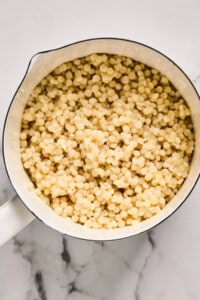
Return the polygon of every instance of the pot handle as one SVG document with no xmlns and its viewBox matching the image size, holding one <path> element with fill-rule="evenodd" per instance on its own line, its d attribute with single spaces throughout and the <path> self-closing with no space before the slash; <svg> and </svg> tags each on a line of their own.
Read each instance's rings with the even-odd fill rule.
<svg viewBox="0 0 200 300">
<path fill-rule="evenodd" d="M 22 202 L 16 194 L 12 199 L 8 201 L 0 207 L 0 246 L 1 246 L 14 236 L 21 230 L 31 222 L 35 218 L 23 204 Z"/>
</svg>

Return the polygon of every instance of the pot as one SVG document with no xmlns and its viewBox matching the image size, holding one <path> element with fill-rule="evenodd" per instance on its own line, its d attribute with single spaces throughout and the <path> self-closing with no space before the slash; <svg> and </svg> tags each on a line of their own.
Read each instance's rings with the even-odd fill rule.
<svg viewBox="0 0 200 300">
<path fill-rule="evenodd" d="M 192 191 L 199 176 L 200 164 L 200 103 L 198 93 L 190 80 L 184 72 L 170 59 L 158 51 L 150 47 L 140 43 L 128 40 L 112 38 L 101 38 L 82 41 L 53 50 L 42 52 L 35 55 L 30 61 L 25 75 L 13 98 L 8 111 L 5 122 L 3 136 L 3 154 L 6 170 L 11 183 L 17 195 L 0 208 L 0 244 L 4 243 L 30 222 L 36 217 L 47 225 L 63 234 L 78 238 L 90 240 L 112 240 L 124 238 L 136 235 L 152 228 L 166 219 L 176 211 Z M 37 196 L 30 188 L 30 180 L 22 165 L 20 154 L 20 146 L 19 139 L 22 115 L 28 98 L 31 91 L 41 80 L 44 77 L 59 65 L 65 62 L 97 52 L 100 53 L 109 53 L 127 56 L 157 69 L 162 73 L 166 75 L 186 101 L 191 110 L 194 127 L 195 137 L 195 149 L 188 176 L 181 188 L 172 200 L 156 215 L 136 225 L 117 229 L 91 229 L 72 222 L 59 216 Z"/>
</svg>

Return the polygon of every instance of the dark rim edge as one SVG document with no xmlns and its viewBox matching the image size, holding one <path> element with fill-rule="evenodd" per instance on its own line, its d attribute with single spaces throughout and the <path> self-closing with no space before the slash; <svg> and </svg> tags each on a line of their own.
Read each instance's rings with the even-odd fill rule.
<svg viewBox="0 0 200 300">
<path fill-rule="evenodd" d="M 4 141 L 6 124 L 11 107 L 16 96 L 28 73 L 30 67 L 33 60 L 36 56 L 63 49 L 73 45 L 89 41 L 100 40 L 115 40 L 124 41 L 137 44 L 143 46 L 152 50 L 156 52 L 166 58 L 182 72 L 190 83 L 200 101 L 200 96 L 195 86 L 191 80 L 182 68 L 177 65 L 172 59 L 158 50 L 154 48 L 143 43 L 132 40 L 122 38 L 112 37 L 100 37 L 98 38 L 93 38 L 82 40 L 65 45 L 60 47 L 42 51 L 38 52 L 31 57 L 24 75 L 20 83 L 17 88 L 17 89 L 12 98 L 6 113 L 3 126 L 2 141 L 2 153 L 3 161 L 8 178 L 14 190 L 18 197 L 29 211 L 35 216 L 35 218 L 39 220 L 44 224 L 54 230 L 63 235 L 82 240 L 95 241 L 113 241 L 120 240 L 136 236 L 150 231 L 155 228 L 169 218 L 183 205 L 194 189 L 200 177 L 200 172 L 189 192 L 181 203 L 177 207 L 176 209 L 172 211 L 169 215 L 156 224 L 149 228 L 138 233 L 123 237 L 119 238 L 110 239 L 102 240 L 97 240 L 85 238 L 78 237 L 68 234 L 63 233 L 47 224 L 42 220 L 28 207 L 20 196 L 15 188 L 14 184 L 10 177 L 7 167 L 5 157 Z"/>
</svg>

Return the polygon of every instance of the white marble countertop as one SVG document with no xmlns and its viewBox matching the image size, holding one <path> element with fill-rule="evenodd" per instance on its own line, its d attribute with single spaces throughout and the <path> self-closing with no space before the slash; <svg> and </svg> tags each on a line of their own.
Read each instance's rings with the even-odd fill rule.
<svg viewBox="0 0 200 300">
<path fill-rule="evenodd" d="M 173 216 L 150 232 L 128 239 L 112 242 L 91 242 L 64 237 L 36 220 L 0 249 L 0 300 L 9 300 L 119 300 L 200 300 L 200 287 L 199 283 L 200 271 L 200 181 L 186 202 Z M 39 51 L 54 48 L 86 38 L 107 36 L 128 38 L 145 43 L 161 51 L 173 59 L 190 77 L 200 93 L 200 40 L 199 36 L 200 20 L 200 0 L 151 1 L 143 0 L 126 0 L 122 1 L 112 0 L 93 1 L 89 0 L 58 1 L 38 0 L 20 1 L 8 0 L 0 2 L 0 87 L 1 92 L 0 101 L 0 132 L 2 133 L 4 118 L 11 99 L 18 85 L 24 74 L 28 61 L 33 54 Z M 14 195 L 12 188 L 8 180 L 4 169 L 1 154 L 0 159 L 0 203 L 4 202 Z"/>
</svg>

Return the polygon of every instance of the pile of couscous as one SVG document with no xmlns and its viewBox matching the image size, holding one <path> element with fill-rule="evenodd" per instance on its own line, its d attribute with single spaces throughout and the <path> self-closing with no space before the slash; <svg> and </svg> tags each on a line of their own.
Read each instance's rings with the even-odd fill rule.
<svg viewBox="0 0 200 300">
<path fill-rule="evenodd" d="M 21 156 L 24 167 L 34 185 L 36 194 L 40 197 L 59 215 L 91 228 L 105 228 L 110 229 L 134 225 L 157 214 L 170 201 L 180 188 L 188 174 L 194 147 L 194 136 L 190 110 L 183 98 L 167 78 L 155 69 L 127 57 L 109 54 L 94 54 L 61 64 L 42 80 L 31 93 L 23 114 L 20 139 L 21 147 Z"/>
</svg>

